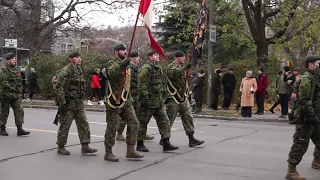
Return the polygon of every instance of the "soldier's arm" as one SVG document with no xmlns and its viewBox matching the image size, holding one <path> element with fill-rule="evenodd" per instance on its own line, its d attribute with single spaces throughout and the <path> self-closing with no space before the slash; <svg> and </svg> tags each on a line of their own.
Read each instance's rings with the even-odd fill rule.
<svg viewBox="0 0 320 180">
<path fill-rule="evenodd" d="M 168 77 L 171 79 L 176 79 L 184 75 L 187 69 L 187 68 L 186 64 L 185 66 L 178 68 L 180 67 L 169 66 L 167 72 Z"/>
<path fill-rule="evenodd" d="M 120 82 L 122 78 L 122 73 L 123 75 L 124 68 L 122 68 L 120 67 L 120 63 L 114 62 L 109 62 L 107 65 L 106 69 L 108 73 L 108 78 L 109 76 L 110 80 L 114 81 L 118 81 Z"/>
<path fill-rule="evenodd" d="M 315 117 L 314 109 L 313 109 L 311 97 L 312 91 L 312 84 L 311 79 L 307 78 L 309 77 L 304 76 L 301 80 L 300 82 L 299 89 L 299 102 L 301 109 L 304 113 L 308 114 L 308 117 L 312 118 Z"/>
<path fill-rule="evenodd" d="M 148 94 L 147 82 L 148 80 L 148 73 L 149 69 L 145 66 L 143 66 L 143 67 L 139 69 L 138 73 L 138 77 L 140 81 L 140 85 L 139 89 L 140 93 L 140 97 L 143 99 L 147 98 Z"/>
<path fill-rule="evenodd" d="M 13 91 L 16 89 L 10 85 L 7 79 L 7 75 L 3 72 L 1 72 L 0 75 L 0 84 L 3 88 L 8 89 L 12 91 Z"/>
<path fill-rule="evenodd" d="M 56 88 L 55 90 L 57 98 L 57 100 L 61 105 L 66 104 L 65 93 L 65 89 L 68 79 L 68 75 L 69 73 L 67 69 L 63 69 L 57 76 Z"/>
</svg>

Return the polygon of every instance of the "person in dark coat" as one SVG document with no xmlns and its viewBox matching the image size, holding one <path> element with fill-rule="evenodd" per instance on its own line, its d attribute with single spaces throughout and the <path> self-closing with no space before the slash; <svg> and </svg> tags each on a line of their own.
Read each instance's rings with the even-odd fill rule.
<svg viewBox="0 0 320 180">
<path fill-rule="evenodd" d="M 101 85 L 100 91 L 102 99 L 104 99 L 106 90 L 107 77 L 105 68 L 104 67 L 100 73 L 100 87 Z"/>
<path fill-rule="evenodd" d="M 228 109 L 230 106 L 232 101 L 233 93 L 235 89 L 236 83 L 236 78 L 233 73 L 233 69 L 231 68 L 230 68 L 227 74 L 225 74 L 222 78 L 222 83 L 224 91 L 224 98 L 223 105 L 223 109 Z"/>
<path fill-rule="evenodd" d="M 192 112 L 195 112 L 196 108 L 196 105 L 194 97 L 194 93 L 193 89 L 195 84 L 197 80 L 197 74 L 196 72 L 192 72 L 190 76 L 190 80 L 189 78 L 190 83 L 188 84 L 190 84 L 189 87 L 189 96 L 188 96 L 190 103 L 191 109 L 192 107 Z"/>
<path fill-rule="evenodd" d="M 220 79 L 222 75 L 222 71 L 218 69 L 213 76 L 212 83 L 212 101 L 211 108 L 214 110 L 218 110 L 218 105 L 219 97 L 221 90 L 221 79 Z"/>
<path fill-rule="evenodd" d="M 34 95 L 37 85 L 37 81 L 38 77 L 34 68 L 31 68 L 31 72 L 29 76 L 28 77 L 28 85 L 29 95 L 28 99 L 29 101 L 31 100 L 32 102 L 33 96 Z"/>
<path fill-rule="evenodd" d="M 258 74 L 256 78 L 257 83 L 256 98 L 257 108 L 257 112 L 255 114 L 263 115 L 264 113 L 264 103 L 267 90 L 267 89 L 269 85 L 269 81 L 267 75 L 264 74 L 264 72 L 263 68 L 259 67 L 258 72 Z"/>
<path fill-rule="evenodd" d="M 20 76 L 22 84 L 22 99 L 26 98 L 25 97 L 26 89 L 27 87 L 26 83 L 26 79 L 25 68 L 21 68 L 20 72 Z"/>
<path fill-rule="evenodd" d="M 205 74 L 203 70 L 199 70 L 198 75 L 198 76 L 194 85 L 193 86 L 194 97 L 196 105 L 195 112 L 196 113 L 200 113 L 202 110 L 203 96 L 204 92 L 205 80 Z"/>
</svg>

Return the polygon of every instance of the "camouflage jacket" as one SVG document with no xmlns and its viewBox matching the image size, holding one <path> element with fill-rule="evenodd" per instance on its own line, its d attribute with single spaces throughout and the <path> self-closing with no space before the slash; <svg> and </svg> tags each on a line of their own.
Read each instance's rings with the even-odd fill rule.
<svg viewBox="0 0 320 180">
<path fill-rule="evenodd" d="M 83 73 L 81 67 L 78 65 L 74 65 L 70 63 L 59 71 L 59 74 L 57 75 L 57 79 L 55 92 L 57 97 L 57 101 L 62 105 L 63 104 L 67 104 L 68 111 L 69 110 L 80 110 L 84 108 L 83 99 L 85 94 L 84 87 L 84 82 Z"/>
<path fill-rule="evenodd" d="M 112 98 L 116 98 L 117 99 L 120 92 L 120 88 L 122 79 L 124 72 L 124 68 L 121 68 L 121 61 L 117 59 L 111 59 L 107 64 L 106 69 L 108 81 L 108 87 L 109 89 L 107 97 L 108 99 L 112 100 Z M 132 98 L 129 92 L 128 92 L 128 96 L 125 100 L 124 106 L 126 106 L 130 104 L 132 104 Z M 131 77 L 131 75 L 127 74 L 126 77 L 130 79 Z M 129 87 L 126 91 L 130 91 L 130 85 L 129 83 Z M 129 69 L 127 66 L 127 70 L 129 70 Z M 126 72 L 130 72 L 132 71 L 128 71 Z"/>
<path fill-rule="evenodd" d="M 300 111 L 305 118 L 307 118 L 314 119 L 317 115 L 319 118 L 320 112 L 320 82 L 315 79 L 314 75 L 315 71 L 307 70 L 301 77 L 299 85 L 299 96 L 298 103 Z M 316 83 L 313 95 L 313 100 L 312 98 L 311 100 L 313 83 Z"/>
<path fill-rule="evenodd" d="M 184 97 L 184 100 L 182 100 L 183 102 L 186 98 L 188 93 L 187 89 L 185 89 L 186 85 L 186 75 L 187 65 L 183 66 L 180 65 L 174 61 L 168 65 L 167 72 L 168 83 L 169 91 L 170 95 L 169 98 L 173 98 L 177 101 L 179 101 L 181 100 L 179 99 Z M 188 83 L 187 86 L 188 88 Z"/>
<path fill-rule="evenodd" d="M 11 66 L 7 64 L 5 66 L 1 68 L 0 73 L 0 98 L 3 99 L 9 98 L 10 100 L 11 98 L 14 99 L 19 98 L 21 97 L 22 89 L 22 85 L 21 78 L 19 77 L 17 68 L 15 66 Z"/>
<path fill-rule="evenodd" d="M 165 74 L 159 64 L 155 62 L 149 62 L 143 66 L 139 69 L 138 76 L 140 80 L 140 93 L 142 101 L 142 106 L 144 106 L 150 108 L 162 108 L 166 99 L 167 94 L 166 85 L 166 79 Z"/>
<path fill-rule="evenodd" d="M 133 99 L 134 102 L 138 102 L 140 98 L 139 99 L 140 92 L 139 94 L 139 89 L 140 81 L 138 77 L 138 70 L 139 70 L 137 66 L 131 63 L 130 65 L 131 71 L 131 95 Z"/>
</svg>

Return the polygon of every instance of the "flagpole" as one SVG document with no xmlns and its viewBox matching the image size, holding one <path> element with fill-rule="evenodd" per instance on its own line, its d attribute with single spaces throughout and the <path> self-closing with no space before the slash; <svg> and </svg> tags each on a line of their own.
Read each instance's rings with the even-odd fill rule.
<svg viewBox="0 0 320 180">
<path fill-rule="evenodd" d="M 128 58 L 130 54 L 132 49 L 133 44 L 136 31 L 138 21 L 140 13 L 139 9 L 138 11 L 135 24 L 132 36 L 129 49 L 128 54 Z"/>
<path fill-rule="evenodd" d="M 132 49 L 133 44 L 136 31 L 138 21 L 140 13 L 139 9 L 138 11 L 135 24 L 133 31 L 133 34 L 132 35 L 130 44 L 128 53 L 127 54 L 127 58 L 129 57 Z M 126 68 L 125 67 L 123 74 L 120 86 L 120 90 L 117 98 L 116 104 L 120 104 L 120 100 L 122 93 L 125 81 L 127 70 L 126 72 Z"/>
</svg>

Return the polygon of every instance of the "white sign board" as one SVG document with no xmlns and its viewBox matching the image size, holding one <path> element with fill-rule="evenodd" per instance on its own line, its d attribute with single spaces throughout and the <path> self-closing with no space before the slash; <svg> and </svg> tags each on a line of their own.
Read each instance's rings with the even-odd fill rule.
<svg viewBox="0 0 320 180">
<path fill-rule="evenodd" d="M 13 47 L 17 48 L 17 39 L 5 39 L 5 46 L 8 47 Z"/>
<path fill-rule="evenodd" d="M 216 42 L 216 25 L 210 25 L 210 32 L 209 30 L 210 38 L 210 42 Z"/>
</svg>

